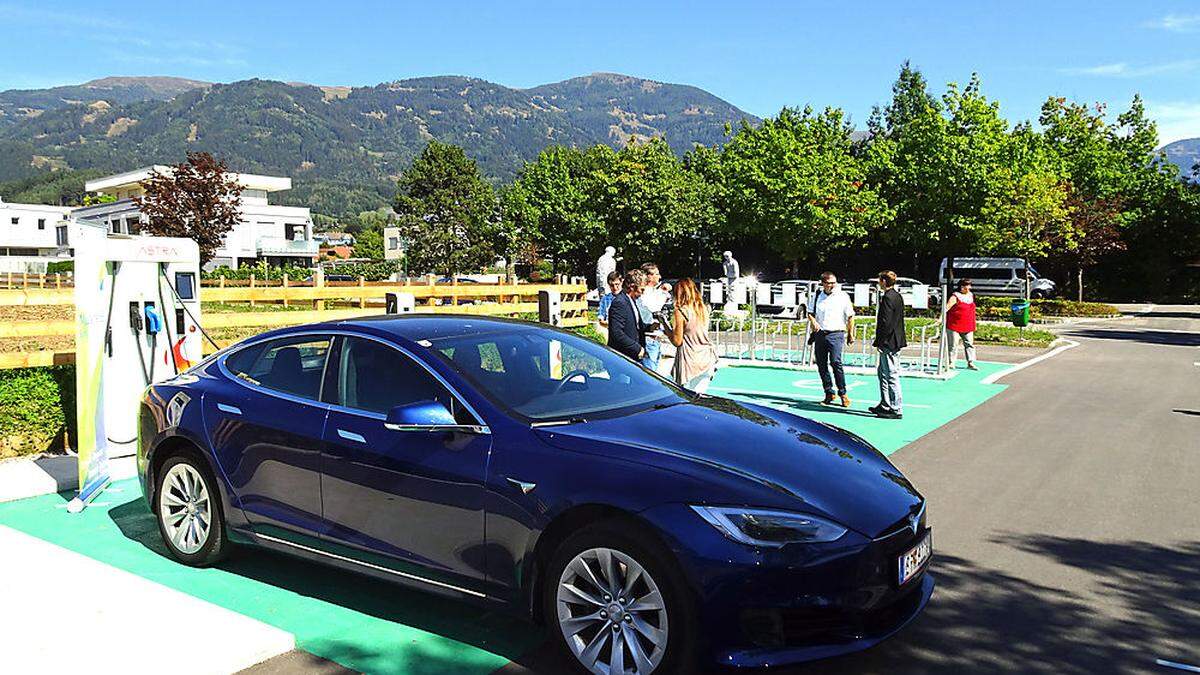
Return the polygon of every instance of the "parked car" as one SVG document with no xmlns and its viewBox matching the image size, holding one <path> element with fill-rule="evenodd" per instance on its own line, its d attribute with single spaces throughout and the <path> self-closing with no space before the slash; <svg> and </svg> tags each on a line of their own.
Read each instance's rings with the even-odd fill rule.
<svg viewBox="0 0 1200 675">
<path fill-rule="evenodd" d="M 137 464 L 141 487 L 171 557 L 190 566 L 212 565 L 238 543 L 267 548 L 441 594 L 531 616 L 547 624 L 550 635 L 582 672 L 697 673 L 701 660 L 736 666 L 776 665 L 862 650 L 896 633 L 924 608 L 935 584 L 927 569 L 932 550 L 923 497 L 892 463 L 862 438 L 828 425 L 767 407 L 688 392 L 593 341 L 539 324 L 494 318 L 412 314 L 322 323 L 274 330 L 216 353 L 182 376 L 149 387 L 141 404 Z"/>
<path fill-rule="evenodd" d="M 1019 258 L 953 258 L 955 278 L 970 278 L 972 282 L 972 290 L 976 295 L 989 296 L 1023 297 L 1025 280 L 1021 274 L 1021 269 L 1025 270 L 1030 283 L 1030 295 L 1034 298 L 1050 298 L 1057 294 L 1056 282 L 1041 276 L 1033 266 Z M 948 260 L 942 259 L 939 271 L 939 278 L 945 278 Z"/>
</svg>

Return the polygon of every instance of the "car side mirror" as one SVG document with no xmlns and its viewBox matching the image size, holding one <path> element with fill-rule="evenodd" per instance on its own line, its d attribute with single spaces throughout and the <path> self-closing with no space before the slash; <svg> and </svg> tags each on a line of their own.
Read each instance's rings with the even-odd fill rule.
<svg viewBox="0 0 1200 675">
<path fill-rule="evenodd" d="M 480 425 L 464 425 L 457 422 L 451 412 L 440 402 L 433 400 L 425 400 L 394 407 L 388 412 L 384 424 L 387 429 L 395 431 L 455 431 L 480 434 L 489 433 L 488 427 Z"/>
</svg>

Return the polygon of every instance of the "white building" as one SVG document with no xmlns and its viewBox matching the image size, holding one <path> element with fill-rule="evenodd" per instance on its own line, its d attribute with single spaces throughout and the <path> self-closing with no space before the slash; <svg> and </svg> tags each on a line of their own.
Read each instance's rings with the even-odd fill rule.
<svg viewBox="0 0 1200 675">
<path fill-rule="evenodd" d="M 205 268 L 227 265 L 233 268 L 265 259 L 269 265 L 311 266 L 319 252 L 319 243 L 314 239 L 311 216 L 309 208 L 273 205 L 268 202 L 268 193 L 292 189 L 291 178 L 248 174 L 230 174 L 242 188 L 241 205 L 242 221 L 227 233 L 221 246 Z M 70 215 L 76 220 L 105 223 L 111 233 L 136 234 L 140 228 L 141 216 L 132 198 L 143 193 L 141 182 L 149 178 L 152 172 L 169 173 L 172 168 L 165 166 L 153 166 L 89 181 L 85 185 L 86 191 L 116 197 L 116 202 L 77 208 Z"/>
<path fill-rule="evenodd" d="M 70 255 L 66 220 L 72 209 L 68 207 L 28 204 L 5 203 L 0 198 L 0 272 L 20 272 L 32 274 L 45 273 L 47 264 L 59 260 L 70 260 Z"/>
</svg>

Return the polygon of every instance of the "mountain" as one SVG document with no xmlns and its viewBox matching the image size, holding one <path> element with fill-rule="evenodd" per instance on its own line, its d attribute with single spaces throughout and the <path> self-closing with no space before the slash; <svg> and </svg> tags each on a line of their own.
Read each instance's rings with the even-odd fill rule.
<svg viewBox="0 0 1200 675">
<path fill-rule="evenodd" d="M 390 191 L 390 185 L 431 138 L 463 146 L 492 180 L 509 180 L 521 166 L 549 144 L 587 146 L 603 142 L 619 148 L 631 139 L 661 136 L 680 154 L 696 144 L 722 143 L 726 125 L 758 119 L 702 89 L 610 73 L 599 73 L 527 89 L 514 89 L 476 78 L 452 76 L 416 78 L 363 87 L 318 86 L 253 79 L 223 85 L 157 78 L 108 78 L 73 87 L 0 93 L 0 101 L 14 101 L 0 126 L 0 181 L 23 178 L 49 170 L 99 169 L 117 171 L 154 163 L 178 163 L 189 150 L 207 150 L 227 162 L 233 170 L 293 176 L 297 188 L 284 199 L 313 203 L 316 194 L 347 190 Z"/>
<path fill-rule="evenodd" d="M 118 104 L 149 100 L 168 100 L 185 91 L 209 87 L 212 83 L 173 77 L 106 77 L 81 84 L 33 90 L 11 90 L 0 92 L 0 125 L 14 124 L 25 118 L 35 117 L 51 110 L 103 100 L 110 104 Z"/>
<path fill-rule="evenodd" d="M 1191 176 L 1193 167 L 1200 163 L 1200 138 L 1193 138 L 1176 141 L 1161 148 L 1166 154 L 1169 161 L 1177 165 L 1184 176 Z"/>
</svg>

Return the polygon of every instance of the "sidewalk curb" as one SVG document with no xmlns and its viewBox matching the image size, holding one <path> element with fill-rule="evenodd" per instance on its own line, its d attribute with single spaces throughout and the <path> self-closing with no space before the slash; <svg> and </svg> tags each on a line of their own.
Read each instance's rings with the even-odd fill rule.
<svg viewBox="0 0 1200 675">
<path fill-rule="evenodd" d="M 20 458 L 0 463 L 0 503 L 49 494 L 76 490 L 78 486 L 77 457 L 73 455 L 56 455 L 33 458 Z M 136 460 L 133 455 L 110 460 L 110 470 L 112 481 L 136 476 Z"/>
</svg>

